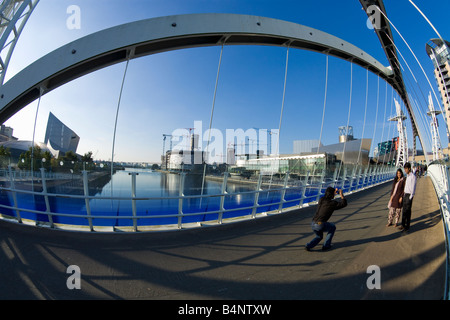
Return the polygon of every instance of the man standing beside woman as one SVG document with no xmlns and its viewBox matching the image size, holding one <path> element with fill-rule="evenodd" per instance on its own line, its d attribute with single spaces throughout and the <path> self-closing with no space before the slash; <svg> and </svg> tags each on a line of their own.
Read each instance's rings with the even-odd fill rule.
<svg viewBox="0 0 450 320">
<path fill-rule="evenodd" d="M 389 213 L 388 218 L 388 222 L 387 226 L 397 225 L 399 221 L 402 208 L 402 201 L 404 190 L 405 184 L 405 180 L 402 169 L 398 169 L 396 173 L 396 177 L 394 179 L 391 192 L 390 199 L 388 205 Z"/>
<path fill-rule="evenodd" d="M 393 220 L 395 225 L 397 225 L 401 212 L 402 214 L 401 226 L 398 228 L 402 231 L 408 231 L 410 227 L 411 213 L 413 198 L 415 194 L 416 184 L 416 175 L 412 172 L 410 163 L 406 163 L 404 167 L 406 175 L 406 179 L 401 169 L 397 170 L 396 176 L 393 182 L 390 200 L 388 205 L 389 211 L 388 222 L 387 226 L 393 225 Z"/>
<path fill-rule="evenodd" d="M 411 215 L 411 210 L 416 188 L 416 182 L 417 178 L 414 172 L 412 172 L 410 163 L 406 163 L 404 167 L 406 175 L 405 187 L 404 188 L 402 204 L 403 204 L 402 210 L 402 222 L 399 228 L 402 232 L 408 231 L 410 227 Z"/>
</svg>

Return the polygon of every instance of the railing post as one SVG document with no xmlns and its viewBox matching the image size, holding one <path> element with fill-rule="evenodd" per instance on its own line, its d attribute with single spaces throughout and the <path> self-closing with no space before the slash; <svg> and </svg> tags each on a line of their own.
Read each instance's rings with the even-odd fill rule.
<svg viewBox="0 0 450 320">
<path fill-rule="evenodd" d="M 378 165 L 375 165 L 373 168 L 372 172 L 371 173 L 371 186 L 373 186 L 376 182 L 377 173 L 378 169 Z"/>
<path fill-rule="evenodd" d="M 349 192 L 351 192 L 353 187 L 353 183 L 355 179 L 357 165 L 354 165 L 352 171 L 351 176 L 349 184 Z"/>
<path fill-rule="evenodd" d="M 283 205 L 285 201 L 285 195 L 287 187 L 288 180 L 289 176 L 289 171 L 287 171 L 285 175 L 284 184 L 281 194 L 280 200 L 279 207 L 278 209 L 281 214 L 283 206 Z"/>
<path fill-rule="evenodd" d="M 379 166 L 378 164 L 377 169 L 378 169 L 377 171 L 376 180 L 376 184 L 379 184 L 380 182 L 380 181 L 382 174 L 383 165 Z"/>
<path fill-rule="evenodd" d="M 366 186 L 366 184 L 368 180 L 368 173 L 370 166 L 370 164 L 368 164 L 364 171 L 363 178 L 362 187 L 360 188 L 364 189 Z"/>
<path fill-rule="evenodd" d="M 47 213 L 50 224 L 51 229 L 52 228 L 54 227 L 53 218 L 51 212 L 49 201 L 48 197 L 47 190 L 45 175 L 45 170 L 44 168 L 40 168 L 41 173 L 42 185 L 45 202 L 46 208 L 46 213 Z"/>
<path fill-rule="evenodd" d="M 22 223 L 20 212 L 18 209 L 17 197 L 15 189 L 15 184 L 12 172 L 11 166 L 9 165 L 8 167 L 9 169 L 10 183 L 14 206 L 16 209 L 16 217 L 18 222 L 21 223 Z"/>
<path fill-rule="evenodd" d="M 181 229 L 182 225 L 183 206 L 184 188 L 186 173 L 182 171 L 181 176 L 179 189 L 179 193 L 178 216 L 178 229 Z"/>
<path fill-rule="evenodd" d="M 342 181 L 342 186 L 341 188 L 344 192 L 345 183 L 347 179 L 347 167 L 344 166 L 344 169 Z"/>
<path fill-rule="evenodd" d="M 260 171 L 257 184 L 256 189 L 257 192 L 255 193 L 253 206 L 252 213 L 252 218 L 255 218 L 256 216 L 258 203 L 260 192 L 262 191 L 261 189 L 262 179 L 262 175 Z"/>
<path fill-rule="evenodd" d="M 86 211 L 88 218 L 88 220 L 90 231 L 94 231 L 93 226 L 91 215 L 90 202 L 88 196 L 89 198 L 88 180 L 87 171 L 83 170 L 85 171 L 82 171 L 83 177 L 83 184 L 85 201 Z"/>
<path fill-rule="evenodd" d="M 138 173 L 136 172 L 130 172 L 129 175 L 131 175 L 132 181 L 131 187 L 132 189 L 132 206 L 133 224 L 133 228 L 136 233 L 137 229 L 137 216 L 136 199 L 136 175 L 138 175 Z"/>
<path fill-rule="evenodd" d="M 374 167 L 373 165 L 370 169 L 368 181 L 368 185 L 366 186 L 370 186 L 373 185 L 374 175 L 374 173 L 376 169 L 375 165 Z M 369 182 L 370 180 L 370 184 Z"/>
<path fill-rule="evenodd" d="M 223 213 L 225 211 L 224 206 L 225 196 L 227 192 L 226 191 L 228 176 L 228 172 L 224 172 L 224 176 L 221 190 L 220 205 L 220 210 L 218 219 L 218 223 L 222 225 L 222 221 Z"/>
<path fill-rule="evenodd" d="M 360 184 L 362 169 L 362 165 L 360 166 L 358 166 L 357 180 L 355 191 L 360 189 Z"/>
<path fill-rule="evenodd" d="M 321 196 L 322 196 L 322 189 L 324 182 L 325 184 L 326 167 L 327 166 L 324 166 L 320 180 L 320 183 L 318 185 L 318 192 L 316 200 L 317 202 L 319 201 Z"/>
<path fill-rule="evenodd" d="M 305 199 L 306 197 L 306 192 L 308 184 L 309 179 L 310 171 L 307 171 L 303 185 L 302 192 L 302 196 L 299 205 L 299 207 L 302 207 Z M 320 194 L 320 189 L 319 192 Z"/>
<path fill-rule="evenodd" d="M 338 170 L 338 165 L 336 165 L 333 177 L 334 188 L 336 188 L 337 179 L 338 177 L 337 178 Z M 340 164 L 339 165 L 340 167 Z"/>
</svg>

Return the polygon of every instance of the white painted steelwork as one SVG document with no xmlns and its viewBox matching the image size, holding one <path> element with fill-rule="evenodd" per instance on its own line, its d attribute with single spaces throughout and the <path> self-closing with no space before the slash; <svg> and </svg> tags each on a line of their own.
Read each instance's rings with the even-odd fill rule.
<svg viewBox="0 0 450 320">
<path fill-rule="evenodd" d="M 31 14 L 40 0 L 4 0 L 1 5 L 0 10 L 0 86 L 3 84 L 9 63 L 16 44 L 23 29 Z"/>
<path fill-rule="evenodd" d="M 359 65 L 378 75 L 394 86 L 392 70 L 385 66 L 368 54 L 350 43 L 324 32 L 298 24 L 264 17 L 232 14 L 189 14 L 148 19 L 125 24 L 94 33 L 63 46 L 36 61 L 17 74 L 0 88 L 0 122 L 4 122 L 22 108 L 52 90 L 70 81 L 89 73 L 114 64 L 147 55 L 178 49 L 207 46 L 230 45 L 259 45 L 282 46 L 314 51 L 334 56 Z"/>
</svg>

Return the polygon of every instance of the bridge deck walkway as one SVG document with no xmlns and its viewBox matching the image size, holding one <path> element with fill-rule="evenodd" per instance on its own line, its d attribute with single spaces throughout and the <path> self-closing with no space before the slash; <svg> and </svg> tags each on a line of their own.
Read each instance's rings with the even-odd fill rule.
<svg viewBox="0 0 450 320">
<path fill-rule="evenodd" d="M 417 193 L 413 205 L 410 233 L 402 233 L 393 227 L 386 227 L 388 200 L 391 184 L 386 184 L 347 196 L 349 205 L 333 214 L 331 220 L 337 227 L 332 250 L 322 253 L 320 245 L 310 252 L 304 251 L 304 246 L 313 236 L 309 223 L 316 207 L 307 208 L 265 218 L 220 226 L 170 232 L 127 234 L 105 234 L 68 232 L 20 225 L 0 221 L 0 299 L 162 299 L 167 300 L 192 299 L 443 299 L 446 268 L 445 237 L 437 200 L 430 178 L 418 178 Z M 69 265 L 78 265 L 81 272 L 81 290 L 69 290 L 66 285 Z M 366 272 L 369 265 L 380 266 L 381 289 L 368 289 L 366 283 L 371 274 Z"/>
</svg>

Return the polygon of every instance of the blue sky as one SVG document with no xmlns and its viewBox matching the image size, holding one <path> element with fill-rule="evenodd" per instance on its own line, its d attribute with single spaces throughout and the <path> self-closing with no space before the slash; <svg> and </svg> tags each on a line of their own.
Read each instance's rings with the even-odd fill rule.
<svg viewBox="0 0 450 320">
<path fill-rule="evenodd" d="M 376 34 L 366 26 L 367 17 L 358 0 L 335 1 L 329 0 L 274 1 L 262 0 L 129 0 L 125 2 L 116 0 L 41 0 L 24 29 L 10 64 L 7 79 L 35 60 L 67 43 L 94 32 L 123 23 L 167 15 L 195 13 L 232 13 L 262 16 L 294 22 L 327 32 L 355 45 L 387 66 L 387 61 Z M 176 129 L 194 127 L 194 121 L 203 121 L 203 130 L 208 129 L 220 52 L 220 46 L 173 51 L 132 60 L 128 69 L 119 114 L 114 159 L 118 161 L 159 162 L 162 151 L 162 133 L 169 134 Z M 286 48 L 253 46 L 224 46 L 212 126 L 225 134 L 226 129 L 247 129 L 251 128 L 278 129 L 282 103 L 286 53 Z M 110 160 L 117 103 L 125 64 L 118 64 L 77 79 L 45 95 L 41 100 L 36 128 L 36 141 L 43 141 L 49 111 L 53 113 L 81 137 L 77 153 L 92 151 L 97 159 Z M 292 48 L 289 53 L 289 63 L 282 126 L 280 136 L 280 153 L 293 153 L 293 140 L 319 139 L 324 99 L 326 55 Z M 369 72 L 368 109 L 364 126 L 366 70 L 353 65 L 350 121 L 355 137 L 372 138 L 375 130 L 375 142 L 396 136 L 394 124 L 383 120 L 394 112 L 391 88 L 382 80 L 378 83 L 377 77 Z M 349 114 L 351 64 L 330 56 L 326 111 L 322 141 L 325 145 L 338 142 L 338 127 L 346 125 Z M 402 34 L 415 53 L 436 91 L 431 62 L 425 52 L 426 41 L 437 36 L 408 0 L 386 0 L 385 5 L 389 18 Z M 450 38 L 447 14 L 450 8 L 450 2 L 415 0 L 416 4 L 429 18 L 445 39 Z M 37 102 L 33 102 L 6 122 L 20 139 L 31 140 Z M 393 30 L 395 42 L 412 69 L 422 91 L 427 95 L 430 88 L 419 66 L 398 34 Z M 80 29 L 69 29 L 65 23 L 70 16 L 66 10 L 71 4 L 80 7 Z M 414 81 L 405 64 L 404 75 L 409 86 Z M 427 106 L 421 95 L 416 97 L 423 114 Z M 442 117 L 440 129 L 442 144 L 447 145 Z M 427 130 L 429 120 L 422 114 L 416 117 L 421 127 L 425 119 Z M 412 136 L 408 120 L 407 125 L 409 142 L 412 147 Z M 422 134 L 430 150 L 429 132 Z"/>
</svg>

